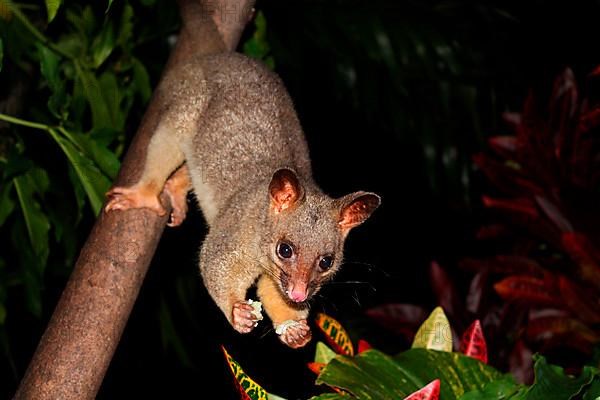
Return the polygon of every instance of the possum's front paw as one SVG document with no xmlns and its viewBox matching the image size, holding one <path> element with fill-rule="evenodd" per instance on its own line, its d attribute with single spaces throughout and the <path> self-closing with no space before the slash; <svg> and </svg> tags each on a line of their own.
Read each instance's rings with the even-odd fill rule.
<svg viewBox="0 0 600 400">
<path fill-rule="evenodd" d="M 108 200 L 104 211 L 109 212 L 113 210 L 124 210 L 142 208 L 147 208 L 153 210 L 160 216 L 166 215 L 166 211 L 160 202 L 156 193 L 143 187 L 137 187 L 113 187 L 107 194 Z"/>
<path fill-rule="evenodd" d="M 303 347 L 311 341 L 312 337 L 311 331 L 306 319 L 296 321 L 286 321 L 277 327 L 276 332 L 282 342 L 291 348 L 295 349 Z"/>
<path fill-rule="evenodd" d="M 232 311 L 232 325 L 234 329 L 240 333 L 245 334 L 250 332 L 257 326 L 259 319 L 256 314 L 256 309 L 252 305 L 245 301 L 239 301 L 234 303 Z"/>
</svg>

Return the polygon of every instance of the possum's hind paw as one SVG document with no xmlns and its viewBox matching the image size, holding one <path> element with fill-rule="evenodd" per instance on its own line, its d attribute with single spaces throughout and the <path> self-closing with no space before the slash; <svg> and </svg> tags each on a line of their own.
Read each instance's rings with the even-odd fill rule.
<svg viewBox="0 0 600 400">
<path fill-rule="evenodd" d="M 123 210 L 143 208 L 147 208 L 153 210 L 160 216 L 166 215 L 166 211 L 160 202 L 158 196 L 152 191 L 137 187 L 113 187 L 107 194 L 108 200 L 104 210 L 108 212 L 115 210 Z"/>
</svg>

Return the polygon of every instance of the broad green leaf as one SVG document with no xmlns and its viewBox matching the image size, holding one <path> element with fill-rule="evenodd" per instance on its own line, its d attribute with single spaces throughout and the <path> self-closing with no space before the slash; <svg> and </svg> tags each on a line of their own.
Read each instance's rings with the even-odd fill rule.
<svg viewBox="0 0 600 400">
<path fill-rule="evenodd" d="M 14 178 L 13 182 L 17 195 L 21 211 L 23 215 L 29 242 L 35 254 L 40 260 L 40 265 L 45 265 L 49 250 L 48 243 L 48 233 L 50 226 L 47 216 L 43 213 L 37 196 L 42 195 L 39 191 L 41 183 L 36 181 L 45 173 L 38 169 L 38 173 L 34 174 L 30 171 L 23 175 Z"/>
<path fill-rule="evenodd" d="M 66 139 L 62 137 L 55 130 L 50 130 L 51 134 L 66 155 L 85 191 L 95 216 L 99 213 L 104 200 L 104 196 L 110 185 L 109 179 L 101 173 L 93 162 L 84 156 Z"/>
<path fill-rule="evenodd" d="M 75 170 L 72 165 L 68 165 L 68 171 L 69 179 L 73 188 L 74 193 L 77 206 L 77 214 L 75 220 L 78 224 L 83 216 L 83 209 L 86 203 L 86 193 L 80 180 Z"/>
<path fill-rule="evenodd" d="M 48 23 L 52 22 L 56 15 L 58 10 L 62 4 L 62 0 L 45 0 L 46 7 L 47 11 L 47 18 Z"/>
<path fill-rule="evenodd" d="M 97 68 L 102 65 L 114 50 L 116 42 L 114 27 L 112 19 L 106 19 L 100 32 L 94 39 L 91 46 L 92 62 L 92 67 Z"/>
<path fill-rule="evenodd" d="M 329 344 L 340 354 L 353 355 L 354 353 L 354 348 L 347 332 L 339 322 L 333 318 L 323 313 L 318 313 L 315 319 L 316 324 L 323 332 Z"/>
<path fill-rule="evenodd" d="M 508 375 L 496 380 L 492 381 L 487 384 L 481 389 L 468 392 L 463 395 L 459 400 L 500 400 L 509 399 L 521 392 L 525 387 L 516 383 L 513 377 Z"/>
<path fill-rule="evenodd" d="M 445 400 L 452 400 L 457 399 L 467 391 L 483 388 L 485 384 L 502 376 L 498 371 L 476 360 L 458 353 L 443 352 L 423 349 L 411 349 L 394 357 L 390 357 L 376 350 L 364 352 L 354 357 L 338 356 L 329 363 L 318 377 L 317 384 L 325 384 L 342 389 L 361 399 L 380 399 L 403 398 L 423 387 L 433 380 L 438 378 L 442 381 L 441 398 Z"/>
<path fill-rule="evenodd" d="M 337 354 L 324 343 L 319 341 L 316 345 L 315 357 L 314 362 L 326 364 L 330 362 L 334 358 L 335 358 Z"/>
<path fill-rule="evenodd" d="M 92 123 L 94 128 L 110 127 L 114 126 L 106 101 L 102 94 L 100 85 L 97 79 L 90 71 L 85 69 L 77 62 L 75 62 L 75 68 L 84 94 L 91 109 L 92 115 Z"/>
<path fill-rule="evenodd" d="M 228 365 L 236 381 L 242 399 L 261 400 L 267 400 L 268 396 L 267 392 L 244 372 L 239 363 L 232 358 L 223 346 L 221 347 Z"/>
<path fill-rule="evenodd" d="M 123 8 L 119 26 L 119 33 L 118 37 L 117 42 L 121 47 L 126 48 L 132 45 L 133 40 L 134 18 L 134 11 L 132 6 L 128 3 L 126 3 Z"/>
<path fill-rule="evenodd" d="M 592 383 L 586 391 L 585 395 L 583 396 L 583 400 L 596 400 L 600 399 L 600 378 L 596 377 Z"/>
<path fill-rule="evenodd" d="M 144 65 L 136 58 L 133 61 L 133 68 L 132 85 L 135 92 L 139 94 L 141 101 L 145 104 L 150 98 L 151 94 L 151 90 L 150 79 L 147 71 Z"/>
<path fill-rule="evenodd" d="M 10 181 L 3 184 L 0 188 L 0 228 L 6 220 L 12 213 L 15 207 L 15 203 L 11 196 L 12 194 L 13 183 Z"/>
<path fill-rule="evenodd" d="M 538 355 L 534 355 L 534 361 L 535 381 L 524 396 L 523 399 L 530 400 L 568 400 L 578 398 L 577 396 L 583 393 L 587 386 L 595 379 L 600 379 L 600 370 L 587 366 L 584 367 L 582 373 L 576 378 L 565 375 L 563 369 L 557 366 L 548 364 L 544 357 Z"/>
<path fill-rule="evenodd" d="M 63 135 L 76 145 L 83 154 L 95 162 L 95 163 L 104 174 L 108 176 L 111 180 L 115 178 L 120 168 L 120 162 L 114 153 L 105 147 L 97 143 L 90 137 L 81 133 L 73 132 L 65 129 L 61 129 Z"/>
<path fill-rule="evenodd" d="M 105 72 L 100 76 L 99 81 L 101 91 L 109 111 L 110 117 L 113 122 L 112 128 L 119 130 L 123 130 L 125 120 L 127 116 L 122 112 L 120 106 L 122 102 L 122 96 L 115 74 L 112 72 Z"/>
<path fill-rule="evenodd" d="M 343 394 L 335 393 L 325 393 L 327 394 L 323 394 L 316 396 L 311 397 L 309 400 L 348 400 L 349 396 Z"/>
<path fill-rule="evenodd" d="M 60 119 L 66 119 L 67 115 L 67 110 L 69 103 L 69 99 L 65 88 L 65 84 L 60 75 L 60 65 L 61 59 L 57 54 L 41 44 L 38 44 L 38 52 L 40 60 L 40 69 L 42 74 L 46 80 L 52 93 L 48 101 L 48 107 L 54 116 Z"/>
<path fill-rule="evenodd" d="M 422 348 L 450 352 L 452 351 L 452 331 L 448 320 L 441 307 L 436 307 L 427 319 L 421 326 L 417 332 L 413 341 L 412 348 Z"/>
</svg>

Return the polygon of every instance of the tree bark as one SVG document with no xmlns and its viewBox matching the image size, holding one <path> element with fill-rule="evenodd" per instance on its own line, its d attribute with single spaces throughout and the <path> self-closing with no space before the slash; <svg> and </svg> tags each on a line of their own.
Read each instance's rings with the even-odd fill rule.
<svg viewBox="0 0 600 400">
<path fill-rule="evenodd" d="M 83 248 L 69 280 L 14 398 L 42 400 L 47 399 L 78 400 L 95 398 L 121 336 L 167 220 L 148 210 L 131 210 L 100 214 Z M 254 0 L 181 0 L 179 3 L 183 24 L 178 41 L 163 72 L 163 77 L 171 73 L 174 66 L 184 62 L 190 57 L 214 52 L 214 45 L 203 40 L 203 33 L 216 26 L 227 48 L 232 52 L 236 47 L 242 32 L 253 11 Z M 160 104 L 152 99 L 124 160 L 116 185 L 127 185 L 136 181 L 141 172 L 148 142 L 159 118 Z"/>
</svg>

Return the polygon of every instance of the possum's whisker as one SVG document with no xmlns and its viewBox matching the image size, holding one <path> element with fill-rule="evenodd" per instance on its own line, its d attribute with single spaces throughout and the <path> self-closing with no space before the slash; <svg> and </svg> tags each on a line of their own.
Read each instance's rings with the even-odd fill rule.
<svg viewBox="0 0 600 400">
<path fill-rule="evenodd" d="M 342 266 L 346 266 L 348 265 L 353 266 L 357 266 L 366 268 L 369 272 L 374 271 L 376 271 L 380 273 L 386 277 L 390 277 L 390 274 L 382 268 L 376 266 L 376 265 L 365 262 L 355 261 L 349 261 L 345 260 L 342 262 Z"/>
</svg>

